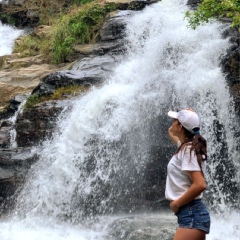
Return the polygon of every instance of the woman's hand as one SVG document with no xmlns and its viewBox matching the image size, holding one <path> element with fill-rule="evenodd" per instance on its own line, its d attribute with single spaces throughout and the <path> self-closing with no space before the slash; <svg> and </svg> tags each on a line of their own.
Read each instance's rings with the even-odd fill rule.
<svg viewBox="0 0 240 240">
<path fill-rule="evenodd" d="M 192 184 L 188 189 L 182 196 L 177 199 L 173 201 L 171 201 L 170 206 L 171 210 L 176 214 L 179 210 L 180 207 L 185 205 L 187 204 L 198 197 L 206 188 L 206 183 L 202 172 L 200 171 L 189 171 L 189 174 L 192 181 Z"/>
<path fill-rule="evenodd" d="M 179 207 L 177 200 L 173 200 L 175 201 L 171 201 L 170 206 L 170 207 L 174 214 L 178 214 L 177 213 L 179 210 L 180 205 Z"/>
</svg>

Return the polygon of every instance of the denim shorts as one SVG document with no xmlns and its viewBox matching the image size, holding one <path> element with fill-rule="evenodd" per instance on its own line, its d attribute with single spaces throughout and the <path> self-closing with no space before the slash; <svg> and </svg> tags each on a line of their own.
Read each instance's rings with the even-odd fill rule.
<svg viewBox="0 0 240 240">
<path fill-rule="evenodd" d="M 176 215 L 178 219 L 179 228 L 186 228 L 203 230 L 206 234 L 208 234 L 210 230 L 210 216 L 208 211 L 201 199 L 197 199 L 179 208 L 179 210 Z"/>
</svg>

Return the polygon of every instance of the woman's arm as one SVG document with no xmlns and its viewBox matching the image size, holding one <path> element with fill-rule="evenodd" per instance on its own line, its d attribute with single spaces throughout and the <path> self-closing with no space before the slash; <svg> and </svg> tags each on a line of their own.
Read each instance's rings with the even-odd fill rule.
<svg viewBox="0 0 240 240">
<path fill-rule="evenodd" d="M 191 171 L 189 173 L 192 180 L 192 184 L 188 190 L 179 198 L 178 199 L 173 201 L 170 203 L 170 207 L 175 214 L 177 213 L 180 207 L 192 201 L 193 200 L 203 192 L 206 188 L 206 184 L 205 180 L 201 171 Z"/>
<path fill-rule="evenodd" d="M 179 138 L 177 136 L 173 135 L 172 129 L 172 125 L 168 130 L 169 135 L 171 139 L 174 143 L 174 144 L 178 146 L 178 144 Z"/>
</svg>

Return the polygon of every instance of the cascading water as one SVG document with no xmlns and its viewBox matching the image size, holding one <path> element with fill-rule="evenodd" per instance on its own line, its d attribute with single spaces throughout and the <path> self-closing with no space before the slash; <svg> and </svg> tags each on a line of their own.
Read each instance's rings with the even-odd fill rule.
<svg viewBox="0 0 240 240">
<path fill-rule="evenodd" d="M 21 30 L 15 29 L 12 27 L 8 25 L 3 25 L 0 21 L 0 56 L 5 56 L 3 55 L 11 54 L 12 53 L 13 43 L 14 45 L 14 40 L 21 35 L 23 31 Z"/>
<path fill-rule="evenodd" d="M 212 232 L 206 239 L 213 240 L 225 239 L 234 240 L 239 234 L 239 229 L 238 187 L 239 181 L 237 149 L 238 138 L 233 134 L 237 126 L 231 107 L 233 103 L 228 91 L 219 63 L 220 57 L 225 54 L 229 44 L 228 40 L 220 38 L 225 26 L 218 23 L 209 24 L 194 30 L 187 28 L 187 23 L 183 19 L 187 9 L 185 1 L 181 3 L 171 0 L 164 0 L 149 7 L 130 18 L 127 27 L 128 54 L 123 62 L 116 68 L 114 73 L 102 87 L 93 89 L 85 96 L 74 102 L 72 111 L 60 117 L 57 131 L 51 140 L 45 142 L 38 162 L 32 168 L 28 180 L 18 197 L 16 207 L 9 220 L 1 224 L 0 236 L 2 240 L 10 240 L 21 239 L 22 235 L 26 240 L 55 239 L 105 239 L 101 237 L 107 229 L 107 224 L 111 219 L 96 224 L 94 229 L 87 228 L 92 218 L 98 214 L 122 213 L 139 210 L 145 205 L 138 200 L 146 196 L 140 192 L 142 188 L 147 189 L 149 184 L 147 167 L 154 157 L 153 150 L 159 149 L 160 165 L 165 163 L 169 157 L 170 142 L 166 132 L 171 123 L 166 116 L 167 111 L 190 107 L 198 111 L 202 119 L 202 134 L 208 140 L 209 162 L 207 178 L 209 189 L 205 196 L 212 213 Z M 216 220 L 220 213 L 225 227 L 222 231 Z"/>
</svg>

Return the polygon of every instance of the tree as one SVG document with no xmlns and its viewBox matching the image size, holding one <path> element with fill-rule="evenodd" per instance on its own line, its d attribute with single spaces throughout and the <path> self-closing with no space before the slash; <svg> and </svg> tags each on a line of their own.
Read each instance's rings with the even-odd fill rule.
<svg viewBox="0 0 240 240">
<path fill-rule="evenodd" d="M 203 0 L 198 6 L 196 10 L 194 11 L 187 11 L 186 16 L 186 20 L 187 18 L 189 22 L 189 26 L 193 28 L 194 29 L 198 26 L 204 23 L 210 22 L 215 19 L 220 19 L 224 17 L 230 18 L 232 21 L 231 27 L 240 27 L 240 0 Z"/>
</svg>

